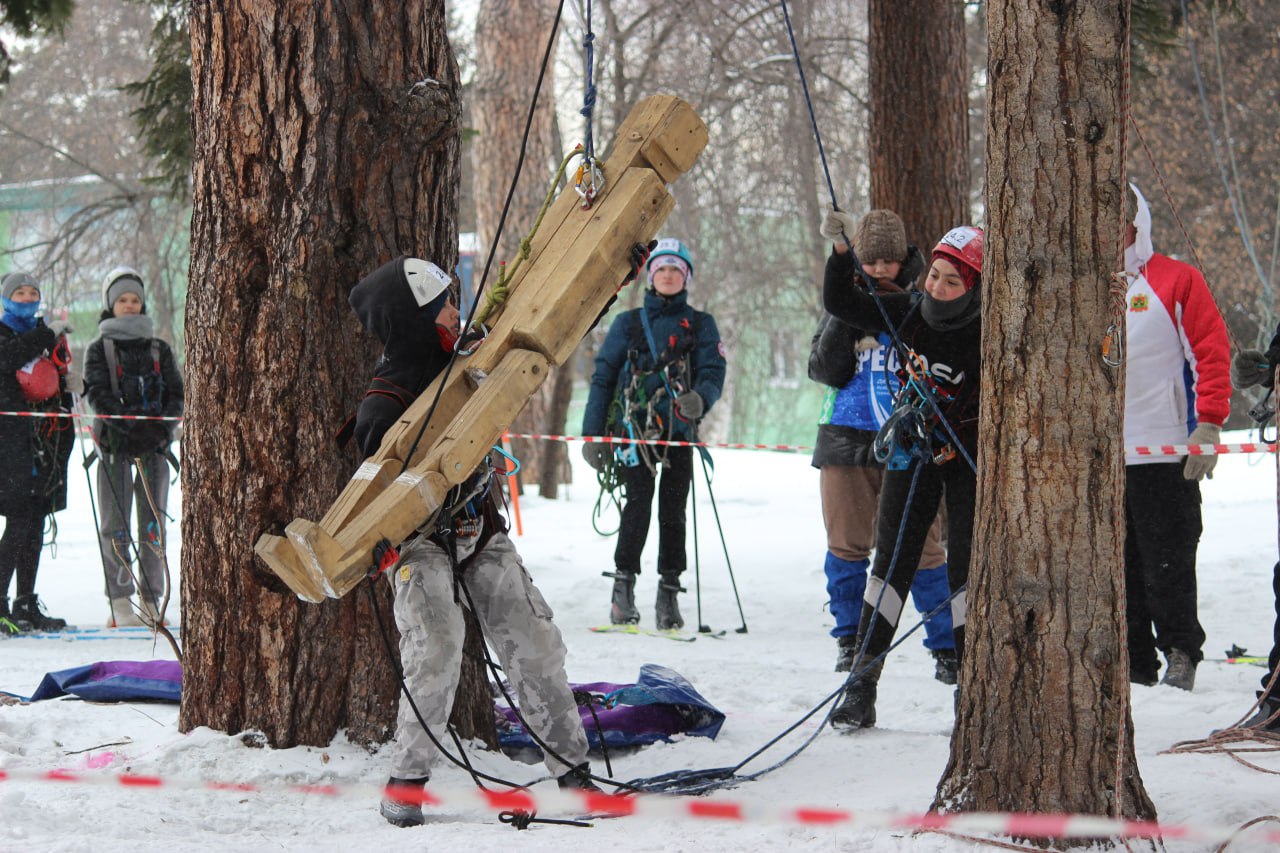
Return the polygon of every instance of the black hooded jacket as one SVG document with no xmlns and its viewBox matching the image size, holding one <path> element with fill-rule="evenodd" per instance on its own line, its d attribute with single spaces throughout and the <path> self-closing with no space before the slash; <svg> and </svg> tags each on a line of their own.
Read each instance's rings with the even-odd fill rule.
<svg viewBox="0 0 1280 853">
<path fill-rule="evenodd" d="M 951 398 L 949 402 L 941 402 L 940 407 L 971 459 L 976 458 L 976 450 L 981 364 L 981 323 L 978 317 L 962 327 L 945 331 L 932 328 L 920 314 L 921 292 L 881 295 L 880 302 L 904 344 L 923 358 L 939 390 Z M 851 325 L 877 331 L 889 331 L 875 302 L 862 288 L 849 286 L 855 269 L 851 254 L 833 253 L 828 260 L 825 273 L 823 294 L 824 306 L 828 312 Z M 941 444 L 950 440 L 941 429 L 934 438 Z"/>
<path fill-rule="evenodd" d="M 447 365 L 450 355 L 440 344 L 434 321 L 447 294 L 443 294 L 430 304 L 420 307 L 404 277 L 402 256 L 384 265 L 360 281 L 350 293 L 349 301 L 364 327 L 378 338 L 385 348 L 375 367 L 369 388 L 357 411 L 354 437 L 363 456 L 368 457 L 377 452 L 385 433 L 396 421 L 408 406 Z"/>
</svg>

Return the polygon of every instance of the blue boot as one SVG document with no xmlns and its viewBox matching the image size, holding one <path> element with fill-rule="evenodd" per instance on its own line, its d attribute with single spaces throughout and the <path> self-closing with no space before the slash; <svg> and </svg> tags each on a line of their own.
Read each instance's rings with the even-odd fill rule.
<svg viewBox="0 0 1280 853">
<path fill-rule="evenodd" d="M 869 565 L 869 560 L 847 561 L 828 551 L 824 566 L 826 576 L 830 610 L 836 623 L 831 633 L 839 642 L 835 672 L 849 672 L 856 652 L 856 636 L 860 619 Z"/>
</svg>

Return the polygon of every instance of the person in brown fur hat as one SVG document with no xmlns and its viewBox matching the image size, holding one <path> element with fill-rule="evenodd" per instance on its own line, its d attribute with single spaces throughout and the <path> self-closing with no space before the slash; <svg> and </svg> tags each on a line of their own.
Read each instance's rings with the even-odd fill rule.
<svg viewBox="0 0 1280 853">
<path fill-rule="evenodd" d="M 837 639 L 836 672 L 848 672 L 853 663 L 871 553 L 876 546 L 877 507 L 885 469 L 872 452 L 874 440 L 894 404 L 896 359 L 886 334 L 875 335 L 824 313 L 810 347 L 809 378 L 826 385 L 812 465 L 820 470 L 820 492 L 827 537 L 825 568 L 830 610 L 835 622 L 830 634 Z M 847 225 L 855 252 L 880 293 L 900 293 L 913 288 L 925 265 L 921 251 L 907 242 L 904 224 L 893 210 L 871 210 L 855 225 Z M 940 541 L 940 524 L 936 520 L 929 530 L 910 592 L 916 607 L 922 614 L 940 611 L 925 622 L 925 644 L 935 659 L 935 677 L 946 684 L 956 683 L 954 643 L 949 608 L 941 607 L 949 595 L 945 552 Z"/>
</svg>

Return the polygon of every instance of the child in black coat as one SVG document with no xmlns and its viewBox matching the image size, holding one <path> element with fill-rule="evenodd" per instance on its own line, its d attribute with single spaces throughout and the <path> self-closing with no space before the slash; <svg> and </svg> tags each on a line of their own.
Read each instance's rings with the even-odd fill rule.
<svg viewBox="0 0 1280 853">
<path fill-rule="evenodd" d="M 895 330 L 905 351 L 900 357 L 911 379 L 902 394 L 917 386 L 914 415 L 886 423 L 886 432 L 915 418 L 920 427 L 914 436 L 900 429 L 892 435 L 898 458 L 890 458 L 880 498 L 877 540 L 880 544 L 867 586 L 856 646 L 861 652 L 842 704 L 831 714 L 832 725 L 853 729 L 874 726 L 877 682 L 916 570 L 927 533 L 944 498 L 947 508 L 948 582 L 953 596 L 951 608 L 957 662 L 963 658 L 965 601 L 976 495 L 976 448 L 980 377 L 980 305 L 983 232 L 971 226 L 960 226 L 947 233 L 934 249 L 923 292 L 881 295 L 878 302 L 861 286 L 851 286 L 858 267 L 846 244 L 837 238 L 826 268 L 823 294 L 825 310 L 842 321 L 876 332 Z M 854 225 L 848 215 L 834 210 L 823 224 L 822 235 L 834 238 Z M 905 408 L 900 394 L 894 415 Z M 924 398 L 932 396 L 937 409 Z"/>
<path fill-rule="evenodd" d="M 0 417 L 0 512 L 5 518 L 5 530 L 0 542 L 0 635 L 32 630 L 46 631 L 64 629 L 66 621 L 47 616 L 35 592 L 45 517 L 66 507 L 66 468 L 74 437 L 71 419 L 21 415 L 4 415 Z M 0 317 L 0 411 L 37 413 L 70 412 L 71 399 L 66 386 L 67 351 L 64 328 L 47 326 L 40 317 L 41 297 L 39 282 L 26 272 L 11 272 L 0 279 L 3 313 Z M 17 579 L 13 610 L 8 607 L 8 587 L 15 574 Z"/>
</svg>

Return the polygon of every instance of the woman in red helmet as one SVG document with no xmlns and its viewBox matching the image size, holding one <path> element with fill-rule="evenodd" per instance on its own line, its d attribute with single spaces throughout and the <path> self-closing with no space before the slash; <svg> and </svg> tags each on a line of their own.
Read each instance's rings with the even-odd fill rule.
<svg viewBox="0 0 1280 853">
<path fill-rule="evenodd" d="M 943 499 L 947 506 L 948 580 L 953 593 L 967 582 L 976 494 L 976 446 L 980 375 L 980 303 L 983 232 L 969 225 L 951 229 L 935 247 L 922 293 L 885 294 L 874 300 L 861 284 L 857 261 L 839 234 L 853 234 L 854 223 L 846 213 L 831 211 L 822 224 L 822 234 L 834 240 L 834 251 L 827 262 L 823 295 L 827 312 L 865 330 L 896 331 L 902 346 L 898 352 L 899 370 L 906 381 L 894 414 L 876 442 L 892 452 L 881 491 L 875 560 L 866 590 L 856 647 L 863 650 L 841 705 L 832 713 L 831 724 L 848 730 L 874 726 L 877 682 L 920 558 L 926 535 Z M 962 590 L 951 603 L 957 657 L 962 658 L 965 617 L 965 595 Z"/>
<path fill-rule="evenodd" d="M 35 592 L 45 516 L 66 507 L 66 469 L 74 435 L 69 419 L 0 414 L 0 512 L 6 519 L 0 546 L 0 636 L 31 630 L 60 630 L 67 622 L 47 616 Z M 69 412 L 71 401 L 66 384 L 66 347 L 64 329 L 57 323 L 51 329 L 39 315 L 41 296 L 39 283 L 28 273 L 14 271 L 0 279 L 3 313 L 0 317 L 0 410 L 11 412 Z M 12 613 L 8 605 L 8 588 L 16 573 L 16 588 Z"/>
</svg>

